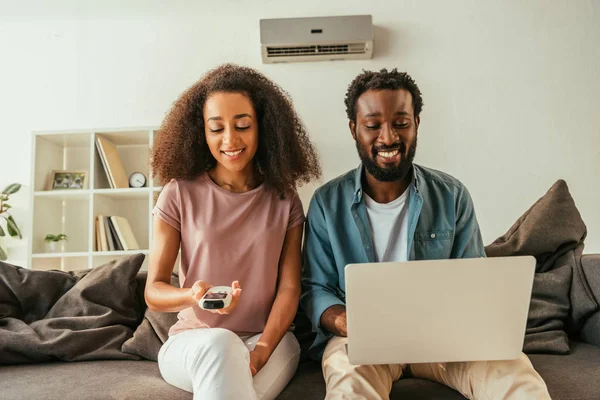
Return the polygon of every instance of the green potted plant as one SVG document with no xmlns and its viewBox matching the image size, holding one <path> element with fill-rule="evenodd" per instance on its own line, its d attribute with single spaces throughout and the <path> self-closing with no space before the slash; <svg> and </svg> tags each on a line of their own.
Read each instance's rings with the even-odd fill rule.
<svg viewBox="0 0 600 400">
<path fill-rule="evenodd" d="M 69 240 L 66 234 L 61 233 L 59 234 L 47 234 L 44 240 L 47 246 L 48 252 L 49 252 L 53 253 L 58 252 L 60 242 Z"/>
<path fill-rule="evenodd" d="M 5 222 L 5 227 L 4 229 L 0 223 L 0 261 L 5 261 L 8 257 L 7 252 L 3 245 L 2 240 L 6 235 L 6 233 L 12 237 L 22 238 L 22 234 L 13 217 L 9 211 L 12 207 L 7 202 L 10 198 L 10 196 L 20 190 L 21 184 L 13 183 L 4 188 L 0 194 L 0 222 L 3 218 Z"/>
</svg>

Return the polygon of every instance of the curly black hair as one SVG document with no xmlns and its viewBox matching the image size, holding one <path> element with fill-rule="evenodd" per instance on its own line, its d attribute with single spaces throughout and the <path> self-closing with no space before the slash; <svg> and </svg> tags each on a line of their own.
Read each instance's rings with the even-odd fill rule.
<svg viewBox="0 0 600 400">
<path fill-rule="evenodd" d="M 365 92 L 369 90 L 383 90 L 387 89 L 392 90 L 405 89 L 411 93 L 414 113 L 415 118 L 420 115 L 423 107 L 423 101 L 421 92 L 412 77 L 405 72 L 399 72 L 396 68 L 390 71 L 384 68 L 377 72 L 363 70 L 363 72 L 354 79 L 349 86 L 345 98 L 346 112 L 349 120 L 356 121 L 356 103 L 359 97 Z"/>
<path fill-rule="evenodd" d="M 320 178 L 321 172 L 318 156 L 299 117 L 295 111 L 290 98 L 286 92 L 258 71 L 250 68 L 229 64 L 224 64 L 206 73 L 199 81 L 184 92 L 176 101 L 164 120 L 154 142 L 151 158 L 152 175 L 164 184 L 173 179 L 192 179 L 215 166 L 216 162 L 206 143 L 204 117 L 203 113 L 206 100 L 212 93 L 219 92 L 242 93 L 250 98 L 257 116 L 259 145 L 254 160 L 256 170 L 262 177 L 266 185 L 277 190 L 281 194 L 311 180 Z"/>
</svg>

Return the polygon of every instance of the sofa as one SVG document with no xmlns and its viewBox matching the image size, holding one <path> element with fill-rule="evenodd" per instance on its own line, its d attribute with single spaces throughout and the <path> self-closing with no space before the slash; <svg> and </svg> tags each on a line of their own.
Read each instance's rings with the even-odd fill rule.
<svg viewBox="0 0 600 400">
<path fill-rule="evenodd" d="M 162 380 L 156 362 L 145 360 L 99 360 L 74 362 L 51 362 L 0 366 L 0 399 L 58 399 L 62 400 L 89 399 L 192 399 L 192 395 L 169 385 Z M 567 355 L 529 354 L 534 366 L 547 383 L 552 398 L 556 400 L 600 400 L 600 312 L 596 312 L 584 322 L 582 332 L 570 337 L 571 352 Z M 303 358 L 295 377 L 279 397 L 283 400 L 304 399 L 323 399 L 326 390 L 319 363 L 309 360 L 305 352 L 312 339 L 306 328 L 309 323 L 300 311 L 296 319 L 298 335 L 303 351 Z M 406 378 L 394 383 L 390 399 L 464 399 L 460 394 L 440 384 L 418 379 Z M 583 256 L 584 269 L 596 298 L 600 300 L 600 254 Z M 143 285 L 146 274 L 139 274 L 137 280 Z"/>
<path fill-rule="evenodd" d="M 152 312 L 146 308 L 143 293 L 147 275 L 139 270 L 144 257 L 140 254 L 90 270 L 78 272 L 33 271 L 0 262 L 0 399 L 191 399 L 193 395 L 164 383 L 154 358 L 176 314 Z M 501 237 L 485 249 L 489 256 L 531 254 L 536 256 L 537 264 L 524 347 L 536 369 L 547 383 L 552 398 L 556 400 L 600 400 L 600 254 L 582 254 L 586 229 L 563 182 L 559 182 L 537 202 Z M 319 364 L 309 359 L 307 354 L 314 335 L 306 317 L 300 309 L 294 322 L 296 335 L 301 345 L 302 355 L 297 374 L 279 397 L 283 400 L 300 399 L 324 399 L 325 387 Z M 407 377 L 393 384 L 391 399 L 463 399 L 462 395 L 447 387 L 433 382 Z"/>
</svg>

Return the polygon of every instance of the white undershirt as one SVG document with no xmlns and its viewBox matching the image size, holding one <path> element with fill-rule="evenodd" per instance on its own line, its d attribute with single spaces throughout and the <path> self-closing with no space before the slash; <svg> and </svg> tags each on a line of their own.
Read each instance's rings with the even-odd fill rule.
<svg viewBox="0 0 600 400">
<path fill-rule="evenodd" d="M 364 195 L 368 218 L 370 223 L 376 257 L 376 261 L 382 262 L 397 261 L 408 261 L 408 239 L 407 235 L 408 227 L 408 203 L 407 201 L 409 190 L 408 188 L 400 197 L 388 203 L 382 204 L 376 202 L 365 193 Z"/>
</svg>

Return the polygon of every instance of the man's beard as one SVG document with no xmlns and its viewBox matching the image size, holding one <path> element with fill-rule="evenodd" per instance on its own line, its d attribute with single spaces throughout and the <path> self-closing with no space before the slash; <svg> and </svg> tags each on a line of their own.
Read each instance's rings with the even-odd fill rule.
<svg viewBox="0 0 600 400">
<path fill-rule="evenodd" d="M 371 151 L 371 155 L 368 154 L 368 150 L 361 148 L 358 140 L 356 141 L 356 145 L 360 159 L 367 171 L 379 181 L 386 182 L 390 182 L 402 179 L 409 173 L 416 153 L 417 141 L 417 137 L 407 152 L 405 143 L 401 142 L 392 146 L 384 146 L 377 148 L 373 147 Z M 380 167 L 375 160 L 378 151 L 386 151 L 393 150 L 398 149 L 400 153 L 401 157 L 400 161 L 397 165 L 393 165 L 388 167 Z"/>
</svg>

